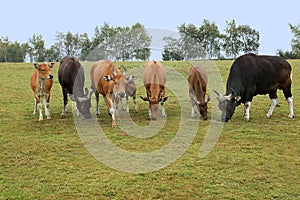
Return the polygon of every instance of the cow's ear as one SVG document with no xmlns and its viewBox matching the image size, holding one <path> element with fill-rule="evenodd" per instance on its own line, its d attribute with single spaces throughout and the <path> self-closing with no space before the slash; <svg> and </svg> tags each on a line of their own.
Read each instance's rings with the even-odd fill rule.
<svg viewBox="0 0 300 200">
<path fill-rule="evenodd" d="M 35 69 L 39 69 L 40 67 L 39 63 L 34 63 L 34 65 Z"/>
<path fill-rule="evenodd" d="M 53 67 L 55 64 L 55 62 L 51 62 L 51 64 L 47 66 L 49 66 L 50 68 L 54 68 Z"/>
<path fill-rule="evenodd" d="M 167 101 L 168 97 L 165 97 L 161 99 L 161 102 L 163 102 Z"/>
<path fill-rule="evenodd" d="M 140 98 L 144 101 L 148 101 L 150 100 L 146 97 L 140 96 Z"/>
<path fill-rule="evenodd" d="M 103 75 L 103 79 L 107 81 L 111 81 L 113 79 L 108 75 L 104 76 Z"/>
</svg>

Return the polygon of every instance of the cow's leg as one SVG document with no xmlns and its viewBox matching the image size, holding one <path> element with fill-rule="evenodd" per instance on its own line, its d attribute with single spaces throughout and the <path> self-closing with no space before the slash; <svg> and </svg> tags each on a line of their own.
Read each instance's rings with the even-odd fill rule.
<svg viewBox="0 0 300 200">
<path fill-rule="evenodd" d="M 192 119 L 193 117 L 194 119 L 195 115 L 194 103 L 192 101 L 191 105 L 192 103 L 191 107 L 192 105 L 191 115 Z"/>
<path fill-rule="evenodd" d="M 129 97 L 130 96 L 126 95 L 126 112 L 129 113 Z"/>
<path fill-rule="evenodd" d="M 267 114 L 266 115 L 267 117 L 271 117 L 271 116 L 273 112 L 275 107 L 276 107 L 278 101 L 277 97 L 276 99 L 271 99 L 271 105 L 269 110 Z"/>
<path fill-rule="evenodd" d="M 43 120 L 42 109 L 42 102 L 39 100 L 37 100 L 37 104 L 39 112 L 39 121 L 42 121 Z"/>
<path fill-rule="evenodd" d="M 293 98 L 292 97 L 288 97 L 287 99 L 289 106 L 289 110 L 290 112 L 288 116 L 290 118 L 294 118 L 293 103 Z"/>
<path fill-rule="evenodd" d="M 276 90 L 274 91 L 270 93 L 269 92 L 269 97 L 271 100 L 271 105 L 269 110 L 267 114 L 266 115 L 267 117 L 271 117 L 272 114 L 278 102 L 278 99 Z"/>
<path fill-rule="evenodd" d="M 33 115 L 37 114 L 36 113 L 37 107 L 37 101 L 35 97 L 34 99 L 34 106 Z"/>
<path fill-rule="evenodd" d="M 112 127 L 116 127 L 117 125 L 116 126 L 115 111 L 114 106 L 112 101 L 109 97 L 109 95 L 106 95 L 105 98 L 105 100 L 109 109 L 109 112 L 112 117 Z"/>
<path fill-rule="evenodd" d="M 96 102 L 96 115 L 100 115 L 99 106 L 98 108 L 99 100 L 99 94 L 96 90 L 95 92 Z"/>
<path fill-rule="evenodd" d="M 51 119 L 49 108 L 49 103 L 45 98 L 44 100 L 45 114 L 47 118 L 47 119 Z"/>
<path fill-rule="evenodd" d="M 136 99 L 136 94 L 135 94 L 132 96 L 135 108 L 135 111 L 138 112 L 138 107 Z"/>
<path fill-rule="evenodd" d="M 67 92 L 63 89 L 62 88 L 63 96 L 64 105 L 61 115 L 64 116 L 65 116 L 68 111 L 68 99 Z"/>
<path fill-rule="evenodd" d="M 293 100 L 291 91 L 291 87 L 289 84 L 289 87 L 283 89 L 283 92 L 286 99 L 289 105 L 289 112 L 290 112 L 288 116 L 290 118 L 294 118 L 293 104 Z"/>
<path fill-rule="evenodd" d="M 162 117 L 167 117 L 164 107 L 164 103 L 162 102 L 161 101 L 162 113 Z"/>
<path fill-rule="evenodd" d="M 244 108 L 244 119 L 245 121 L 249 121 L 250 117 L 250 113 L 251 101 L 247 101 L 246 103 L 245 101 Z"/>
</svg>

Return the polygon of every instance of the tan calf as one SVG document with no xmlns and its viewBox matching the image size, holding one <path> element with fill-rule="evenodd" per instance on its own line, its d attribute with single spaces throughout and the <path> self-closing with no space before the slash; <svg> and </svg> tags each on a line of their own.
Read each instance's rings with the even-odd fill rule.
<svg viewBox="0 0 300 200">
<path fill-rule="evenodd" d="M 39 121 L 43 120 L 42 109 L 42 104 L 41 100 L 44 99 L 45 114 L 47 117 L 47 119 L 51 119 L 50 113 L 49 111 L 50 95 L 50 91 L 52 87 L 53 81 L 53 76 L 50 69 L 56 64 L 52 63 L 49 65 L 45 63 L 40 64 L 38 63 L 34 63 L 34 68 L 35 68 L 30 80 L 30 84 L 32 89 L 34 93 L 34 109 L 33 114 L 36 114 L 37 106 L 39 110 Z"/>
</svg>

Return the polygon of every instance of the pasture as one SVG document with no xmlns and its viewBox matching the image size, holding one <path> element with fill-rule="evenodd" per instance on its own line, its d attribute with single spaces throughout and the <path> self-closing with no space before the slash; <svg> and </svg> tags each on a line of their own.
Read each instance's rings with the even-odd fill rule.
<svg viewBox="0 0 300 200">
<path fill-rule="evenodd" d="M 209 104 L 209 118 L 206 122 L 201 119 L 190 119 L 189 123 L 199 125 L 193 139 L 185 152 L 177 159 L 161 169 L 147 172 L 130 172 L 114 169 L 97 160 L 85 146 L 79 133 L 73 118 L 71 103 L 69 106 L 69 112 L 64 119 L 60 117 L 63 106 L 62 93 L 57 77 L 58 62 L 51 71 L 54 75 L 54 84 L 51 91 L 50 110 L 52 119 L 38 122 L 38 116 L 33 116 L 33 93 L 29 84 L 29 79 L 33 70 L 33 63 L 0 63 L 0 199 L 300 199 L 300 144 L 300 119 L 300 60 L 289 60 L 292 66 L 293 78 L 292 89 L 294 100 L 294 108 L 295 116 L 293 120 L 288 119 L 288 105 L 283 96 L 282 91 L 278 91 L 280 107 L 276 107 L 271 118 L 265 117 L 270 105 L 270 101 L 267 95 L 255 97 L 250 111 L 251 117 L 249 122 L 243 122 L 243 106 L 238 107 L 230 123 L 224 124 L 217 142 L 209 153 L 203 158 L 199 158 L 199 151 L 204 140 L 211 121 L 211 109 L 216 101 L 213 86 L 208 83 L 211 100 Z M 167 118 L 162 129 L 155 135 L 145 138 L 136 138 L 119 128 L 111 128 L 111 118 L 108 114 L 102 98 L 100 100 L 100 109 L 101 113 L 96 120 L 108 139 L 120 148 L 132 152 L 152 152 L 160 149 L 168 144 L 176 135 L 179 126 L 181 111 L 178 100 L 172 89 L 166 89 L 166 96 L 170 96 L 165 105 Z M 121 120 L 125 121 L 130 116 L 135 123 L 141 127 L 149 125 L 147 106 L 139 97 L 147 95 L 141 83 L 141 76 L 138 76 L 138 99 L 139 112 L 135 114 L 132 99 L 130 103 L 130 115 L 125 113 L 121 112 Z M 191 63 L 183 61 L 169 61 L 162 64 L 182 74 L 183 78 L 179 83 L 185 82 Z M 214 62 L 224 80 L 223 88 L 216 88 L 223 92 L 225 87 L 225 83 L 232 60 Z M 133 72 L 137 69 L 142 69 L 143 62 L 117 62 L 117 66 L 124 65 Z M 90 87 L 89 72 L 92 62 L 83 62 L 86 78 L 86 86 Z M 93 94 L 91 111 L 95 120 L 95 98 Z M 187 108 L 185 115 L 189 115 L 191 107 Z M 167 75 L 167 84 L 171 77 Z M 190 99 L 186 96 L 187 104 Z M 104 148 L 99 145 L 99 149 Z"/>
</svg>

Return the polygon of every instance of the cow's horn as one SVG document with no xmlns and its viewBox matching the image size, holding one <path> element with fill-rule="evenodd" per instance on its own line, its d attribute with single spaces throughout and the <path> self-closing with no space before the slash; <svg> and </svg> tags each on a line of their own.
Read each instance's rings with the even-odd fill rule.
<svg viewBox="0 0 300 200">
<path fill-rule="evenodd" d="M 124 71 L 124 73 L 123 73 L 126 77 L 126 73 L 127 71 L 124 65 L 122 65 L 122 67 Z"/>
<path fill-rule="evenodd" d="M 87 98 L 89 98 L 90 99 L 92 94 L 94 94 L 92 93 L 96 91 L 92 90 L 91 90 L 89 94 L 88 93 Z"/>
<path fill-rule="evenodd" d="M 112 66 L 112 73 L 115 77 L 117 75 L 114 69 L 114 66 Z"/>
<path fill-rule="evenodd" d="M 207 104 L 209 102 L 210 98 L 210 96 L 208 96 L 208 97 L 205 101 Z"/>
<path fill-rule="evenodd" d="M 89 99 L 88 97 L 76 97 L 77 101 L 81 102 L 85 101 Z"/>
<path fill-rule="evenodd" d="M 219 97 L 223 96 L 218 92 L 219 91 L 214 90 L 213 90 L 218 96 Z"/>
<path fill-rule="evenodd" d="M 160 102 L 161 98 L 161 92 L 160 92 L 156 101 L 156 102 Z"/>
</svg>

